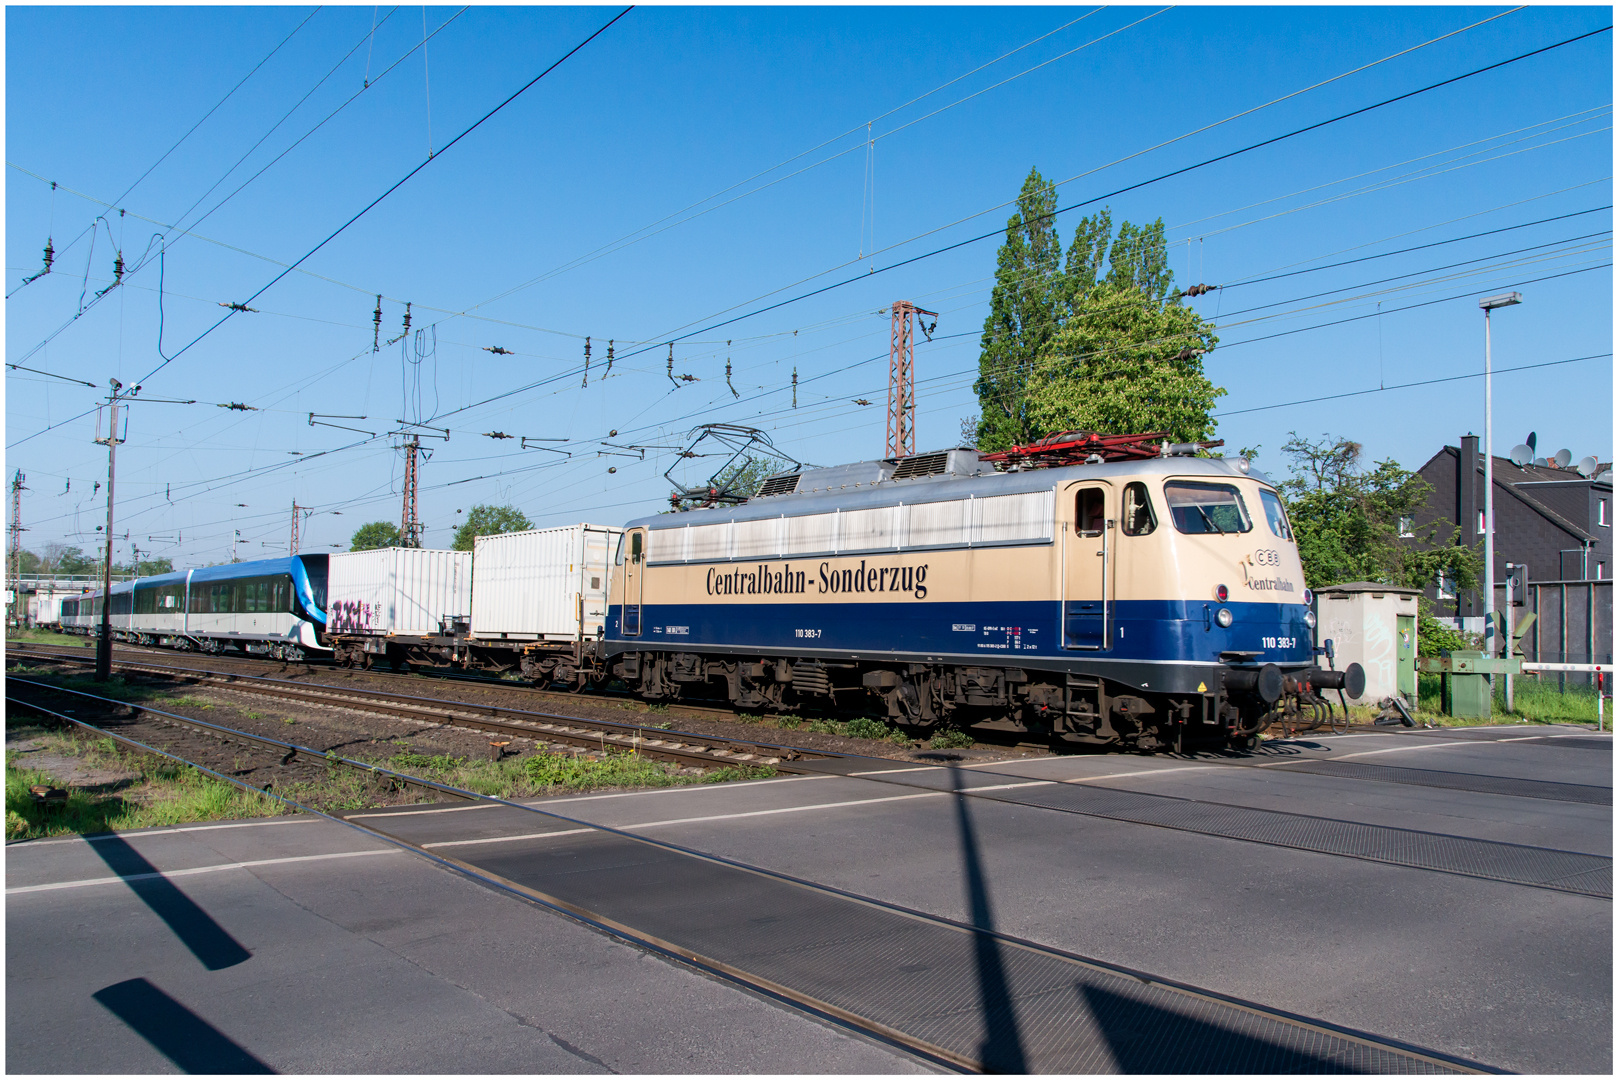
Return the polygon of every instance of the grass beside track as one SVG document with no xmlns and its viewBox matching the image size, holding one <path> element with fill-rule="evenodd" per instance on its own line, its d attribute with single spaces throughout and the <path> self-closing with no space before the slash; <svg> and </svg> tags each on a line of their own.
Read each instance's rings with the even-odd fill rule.
<svg viewBox="0 0 1618 1080">
<path fill-rule="evenodd" d="M 61 773 L 95 772 L 117 778 L 101 783 L 65 783 L 48 768 L 31 767 L 6 755 L 6 840 L 13 841 L 60 835 L 91 834 L 215 820 L 272 816 L 292 812 L 281 800 L 209 777 L 195 768 L 149 754 L 131 752 L 110 739 L 74 729 L 58 729 L 28 716 L 25 708 L 7 713 L 7 741 L 25 740 L 46 756 L 71 759 L 77 767 Z M 611 789 L 662 787 L 764 778 L 776 775 L 772 768 L 736 766 L 702 772 L 628 753 L 589 754 L 539 753 L 493 761 L 417 753 L 385 742 L 378 753 L 359 753 L 353 756 L 385 768 L 498 798 L 519 799 Z M 333 763 L 324 767 L 316 778 L 276 784 L 274 793 L 293 802 L 331 813 L 395 805 L 401 796 L 379 777 Z M 157 690 L 115 678 L 109 685 L 48 672 L 21 671 L 11 670 L 56 685 L 113 698 L 188 711 L 210 709 L 214 705 L 188 695 Z M 65 804 L 44 806 L 29 793 L 33 785 L 67 788 Z"/>
<path fill-rule="evenodd" d="M 67 802 L 53 806 L 41 805 L 30 792 L 32 785 L 62 786 L 47 770 L 14 766 L 9 757 L 6 766 L 6 840 L 11 841 L 58 835 L 91 834 L 213 820 L 272 816 L 285 812 L 280 801 L 212 778 L 193 768 L 154 756 L 127 754 L 110 739 L 51 733 L 43 735 L 47 749 L 60 756 L 76 757 L 87 767 L 122 774 L 123 778 L 109 783 L 67 787 Z"/>
</svg>

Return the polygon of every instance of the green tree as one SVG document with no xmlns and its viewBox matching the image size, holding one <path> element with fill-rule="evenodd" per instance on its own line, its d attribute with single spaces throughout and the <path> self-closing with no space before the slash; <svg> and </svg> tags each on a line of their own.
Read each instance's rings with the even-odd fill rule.
<svg viewBox="0 0 1618 1080">
<path fill-rule="evenodd" d="M 173 572 L 173 563 L 171 557 L 160 557 L 158 558 L 137 560 L 133 565 L 125 564 L 114 564 L 113 570 L 115 574 L 133 575 L 140 577 L 156 576 Z"/>
<path fill-rule="evenodd" d="M 455 533 L 452 545 L 453 550 L 468 551 L 473 550 L 475 538 L 481 535 L 494 535 L 528 530 L 534 527 L 531 521 L 515 507 L 480 504 L 472 506 L 465 520 Z"/>
<path fill-rule="evenodd" d="M 1057 203 L 1054 186 L 1033 169 L 1025 181 L 997 259 L 995 284 L 981 342 L 979 375 L 974 385 L 980 404 L 975 441 L 979 450 L 994 451 L 1035 440 L 1053 431 L 1080 429 L 1116 433 L 1165 430 L 1182 442 L 1210 438 L 1215 428 L 1211 407 L 1224 392 L 1206 379 L 1200 355 L 1218 344 L 1211 325 L 1180 304 L 1168 263 L 1162 218 L 1142 227 L 1122 221 L 1115 235 L 1109 208 L 1079 220 L 1066 253 L 1065 268 L 1060 265 L 1060 238 L 1054 225 Z"/>
<path fill-rule="evenodd" d="M 1350 581 L 1374 581 L 1414 588 L 1427 587 L 1443 571 L 1462 589 L 1474 587 L 1481 570 L 1481 561 L 1473 550 L 1453 543 L 1458 529 L 1446 520 L 1435 521 L 1420 537 L 1400 538 L 1400 521 L 1411 519 L 1433 491 L 1429 483 L 1392 460 L 1379 461 L 1368 471 L 1361 465 L 1362 445 L 1340 436 L 1311 441 L 1292 432 L 1282 451 L 1291 461 L 1291 475 L 1278 486 L 1285 495 L 1308 586 L 1315 589 Z"/>
<path fill-rule="evenodd" d="M 1025 394 L 1025 413 L 1030 433 L 1036 438 L 1053 431 L 1078 430 L 1118 433 L 1165 431 L 1176 441 L 1188 442 L 1211 438 L 1216 424 L 1210 410 L 1224 390 L 1213 385 L 1204 374 L 1200 354 L 1217 344 L 1212 325 L 1178 302 L 1166 303 L 1134 284 L 1117 284 L 1110 277 L 1076 294 L 1071 314 L 1037 362 Z"/>
<path fill-rule="evenodd" d="M 377 521 L 363 525 L 352 535 L 350 551 L 360 551 L 399 546 L 401 539 L 398 527 L 389 521 Z"/>
<path fill-rule="evenodd" d="M 999 450 L 1027 440 L 1028 426 L 1025 413 L 1025 391 L 1032 362 L 1043 352 L 1060 325 L 1065 288 L 1061 272 L 1061 248 L 1055 225 L 1057 201 L 1053 185 L 1033 168 L 1026 179 L 1017 201 L 1017 211 L 1007 222 L 1006 240 L 998 252 L 995 282 L 981 340 L 980 369 L 974 388 L 981 405 L 977 444 L 982 450 Z"/>
</svg>

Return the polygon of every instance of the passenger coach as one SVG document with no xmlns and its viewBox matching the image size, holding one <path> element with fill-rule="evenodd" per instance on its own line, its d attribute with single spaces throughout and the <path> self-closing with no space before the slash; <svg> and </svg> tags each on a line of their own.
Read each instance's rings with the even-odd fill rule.
<svg viewBox="0 0 1618 1080">
<path fill-rule="evenodd" d="M 324 632 L 327 555 L 315 554 L 228 564 L 139 579 L 113 585 L 110 621 L 115 640 L 216 652 L 233 649 L 288 659 L 302 659 L 309 650 L 323 651 L 320 635 Z M 61 624 L 66 631 L 95 635 L 101 624 L 102 593 L 98 591 L 62 602 Z"/>
<path fill-rule="evenodd" d="M 1190 456 L 1196 447 L 1142 446 L 1074 435 L 1079 452 L 1059 455 L 1046 443 L 997 457 L 959 450 L 778 475 L 743 505 L 628 522 L 616 561 L 603 651 L 616 674 L 649 698 L 677 697 L 720 681 L 738 706 L 769 707 L 879 695 L 892 719 L 923 726 L 945 721 L 1044 732 L 1067 742 L 1129 745 L 1142 749 L 1194 741 L 1247 740 L 1275 717 L 1322 706 L 1316 690 L 1341 683 L 1342 674 L 1315 669 L 1309 594 L 1282 501 L 1272 485 L 1245 460 Z"/>
</svg>

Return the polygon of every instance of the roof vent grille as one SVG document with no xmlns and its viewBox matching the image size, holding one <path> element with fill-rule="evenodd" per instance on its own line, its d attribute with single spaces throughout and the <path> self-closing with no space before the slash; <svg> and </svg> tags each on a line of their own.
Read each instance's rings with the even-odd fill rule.
<svg viewBox="0 0 1618 1080">
<path fill-rule="evenodd" d="M 770 477 L 764 481 L 756 496 L 760 498 L 793 493 L 798 485 L 800 474 L 794 473 L 781 476 Z"/>
<path fill-rule="evenodd" d="M 948 462 L 948 451 L 929 454 L 917 455 L 899 460 L 892 479 L 898 480 L 937 475 L 945 472 Z"/>
</svg>

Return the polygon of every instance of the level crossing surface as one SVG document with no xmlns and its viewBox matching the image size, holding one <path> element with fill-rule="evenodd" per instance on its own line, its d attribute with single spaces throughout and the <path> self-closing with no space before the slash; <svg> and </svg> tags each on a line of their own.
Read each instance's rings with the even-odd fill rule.
<svg viewBox="0 0 1618 1080">
<path fill-rule="evenodd" d="M 908 1006 L 873 1018 L 936 1045 L 961 1046 L 1044 1071 L 1178 1071 L 1156 1051 L 1164 1032 L 1178 1033 L 1182 1068 L 1209 1072 L 1221 1062 L 1251 1071 L 1395 1067 L 1377 1039 L 1437 1052 L 1439 1060 L 1519 1071 L 1607 1072 L 1611 1063 L 1611 751 L 1602 740 L 1546 729 L 1484 729 L 1465 735 L 1395 732 L 1277 741 L 1259 755 L 1199 758 L 1083 756 L 972 764 L 842 766 L 849 774 L 536 800 L 530 807 L 469 804 L 354 813 L 353 821 L 686 952 L 869 1019 L 889 1001 Z M 419 856 L 353 854 L 235 872 L 324 878 L 345 894 L 385 866 L 426 865 Z M 56 848 L 83 865 L 10 862 L 8 890 L 109 876 L 109 863 L 79 840 Z M 478 902 L 510 905 L 501 927 L 567 923 L 510 897 L 482 891 Z M 57 895 L 139 889 L 135 882 L 54 890 Z M 275 847 L 242 842 L 243 861 L 278 858 Z M 188 895 L 209 875 L 168 877 Z M 10 893 L 15 911 L 50 891 Z M 841 1035 L 864 1054 L 895 1052 Z M 381 850 L 349 841 L 343 851 Z"/>
</svg>

